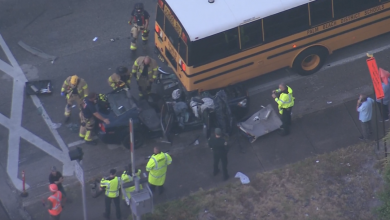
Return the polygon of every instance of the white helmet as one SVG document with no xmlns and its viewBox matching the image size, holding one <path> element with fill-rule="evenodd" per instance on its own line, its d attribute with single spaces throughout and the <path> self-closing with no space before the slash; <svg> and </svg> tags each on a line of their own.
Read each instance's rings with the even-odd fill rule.
<svg viewBox="0 0 390 220">
<path fill-rule="evenodd" d="M 172 94 L 172 98 L 175 100 L 179 99 L 181 95 L 181 90 L 179 89 L 177 89 L 173 91 Z"/>
</svg>

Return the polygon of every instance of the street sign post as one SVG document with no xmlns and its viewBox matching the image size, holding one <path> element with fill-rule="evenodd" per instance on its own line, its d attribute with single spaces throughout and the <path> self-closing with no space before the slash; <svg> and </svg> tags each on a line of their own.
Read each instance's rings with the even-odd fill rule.
<svg viewBox="0 0 390 220">
<path fill-rule="evenodd" d="M 80 164 L 79 163 L 75 163 L 75 171 L 76 177 L 82 185 L 83 183 L 84 185 L 84 175 L 83 170 Z M 81 161 L 80 162 L 81 164 Z"/>
<path fill-rule="evenodd" d="M 75 172 L 76 176 L 79 181 L 81 185 L 82 192 L 83 212 L 83 214 L 84 220 L 87 220 L 86 201 L 85 189 L 84 180 L 84 174 L 82 166 L 83 165 L 82 161 L 83 157 L 83 152 L 81 148 L 77 147 L 77 148 L 70 151 L 69 152 L 69 157 L 71 161 L 77 160 L 76 161 L 78 162 L 74 164 L 75 168 Z"/>
<path fill-rule="evenodd" d="M 371 55 L 367 54 L 368 57 L 369 55 L 369 59 L 366 60 L 373 84 L 376 99 L 381 100 L 381 107 L 380 111 L 382 120 L 383 122 L 383 132 L 386 136 L 385 119 L 383 108 L 383 104 L 384 92 L 383 90 L 381 76 L 382 78 L 385 74 L 381 69 L 381 74 L 379 71 L 375 58 Z M 385 157 L 387 157 L 387 150 L 386 141 L 384 140 Z M 379 147 L 378 128 L 377 131 L 377 147 L 379 150 Z M 378 123 L 376 119 L 376 127 L 378 127 L 377 123 Z"/>
</svg>

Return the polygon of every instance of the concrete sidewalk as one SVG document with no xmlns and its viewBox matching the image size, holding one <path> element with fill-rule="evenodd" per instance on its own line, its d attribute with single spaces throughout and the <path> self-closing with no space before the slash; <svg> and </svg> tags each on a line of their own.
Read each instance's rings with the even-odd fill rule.
<svg viewBox="0 0 390 220">
<path fill-rule="evenodd" d="M 292 131 L 289 136 L 281 137 L 276 131 L 258 139 L 255 143 L 251 144 L 240 135 L 233 136 L 230 142 L 229 163 L 228 168 L 231 179 L 226 182 L 222 181 L 222 175 L 212 177 L 212 153 L 208 147 L 205 140 L 201 138 L 198 146 L 181 145 L 187 149 L 183 150 L 174 145 L 170 147 L 166 146 L 164 150 L 171 149 L 170 153 L 174 161 L 168 168 L 165 193 L 154 198 L 155 204 L 161 203 L 187 195 L 200 189 L 206 189 L 219 186 L 231 182 L 236 182 L 240 181 L 234 178 L 235 172 L 242 172 L 250 177 L 257 173 L 279 168 L 285 165 L 296 162 L 305 158 L 328 152 L 360 142 L 360 126 L 355 108 L 357 102 L 354 100 L 330 108 L 309 114 L 293 120 Z M 82 209 L 79 185 L 73 185 L 68 190 L 73 202 L 66 205 L 62 215 L 62 219 L 82 219 L 83 214 Z M 87 187 L 88 219 L 103 219 L 102 215 L 104 207 L 104 196 L 94 199 L 90 195 Z M 27 208 L 35 220 L 42 219 L 48 215 L 40 203 L 35 203 Z M 128 210 L 122 203 L 123 218 L 128 216 Z M 144 170 L 145 160 L 139 160 L 138 164 Z M 378 123 L 380 130 L 378 135 L 383 136 L 381 124 Z M 179 134 L 175 139 L 181 139 Z M 192 135 L 197 136 L 196 132 Z"/>
</svg>

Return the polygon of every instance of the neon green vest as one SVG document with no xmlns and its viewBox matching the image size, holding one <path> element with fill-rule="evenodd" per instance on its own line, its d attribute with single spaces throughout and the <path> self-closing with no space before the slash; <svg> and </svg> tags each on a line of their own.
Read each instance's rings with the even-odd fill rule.
<svg viewBox="0 0 390 220">
<path fill-rule="evenodd" d="M 166 175 L 167 167 L 170 163 L 171 164 L 172 160 L 171 156 L 166 153 L 160 153 L 152 156 L 149 161 L 146 167 L 146 171 L 149 171 L 149 175 L 148 179 L 149 183 L 153 185 L 160 186 L 164 184 Z"/>
</svg>

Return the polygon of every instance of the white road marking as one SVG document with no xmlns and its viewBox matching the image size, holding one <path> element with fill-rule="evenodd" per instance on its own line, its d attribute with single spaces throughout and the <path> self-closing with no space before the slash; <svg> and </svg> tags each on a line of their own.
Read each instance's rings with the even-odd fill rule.
<svg viewBox="0 0 390 220">
<path fill-rule="evenodd" d="M 67 145 L 69 148 L 77 146 L 85 143 L 85 140 L 80 140 L 70 143 Z M 91 140 L 94 140 L 99 139 L 95 136 L 91 138 L 93 139 Z"/>
<path fill-rule="evenodd" d="M 274 81 L 258 85 L 258 86 L 251 87 L 248 91 L 249 95 L 254 95 L 260 93 L 264 91 L 271 90 L 277 88 L 280 82 L 289 83 L 300 79 L 305 78 L 305 76 L 301 76 L 295 73 L 293 73 L 293 74 L 283 78 L 279 79 L 276 81 Z M 362 53 L 354 56 L 349 57 L 330 63 L 325 64 L 316 74 L 320 74 L 325 70 L 341 65 L 366 57 L 366 53 Z M 385 50 L 390 49 L 390 45 L 387 45 L 367 52 L 367 53 L 372 54 L 374 54 Z"/>
<path fill-rule="evenodd" d="M 54 146 L 43 140 L 21 126 L 22 118 L 24 94 L 24 87 L 27 80 L 22 70 L 6 44 L 0 33 L 0 45 L 11 64 L 11 65 L 1 60 L 0 61 L 0 70 L 13 78 L 12 102 L 11 105 L 11 116 L 9 119 L 0 113 L 0 124 L 9 129 L 8 149 L 7 168 L 7 172 L 12 182 L 18 190 L 22 190 L 22 183 L 20 179 L 18 179 L 18 170 L 20 137 L 34 145 L 40 149 L 63 163 L 63 175 L 69 176 L 74 174 L 74 163 L 69 160 L 68 153 L 68 148 L 56 130 L 51 127 L 53 123 L 45 110 L 42 106 L 42 104 L 37 96 L 31 96 L 33 102 L 36 107 L 41 107 L 42 111 L 42 116 L 49 129 L 53 135 L 61 149 L 61 151 Z"/>
</svg>

